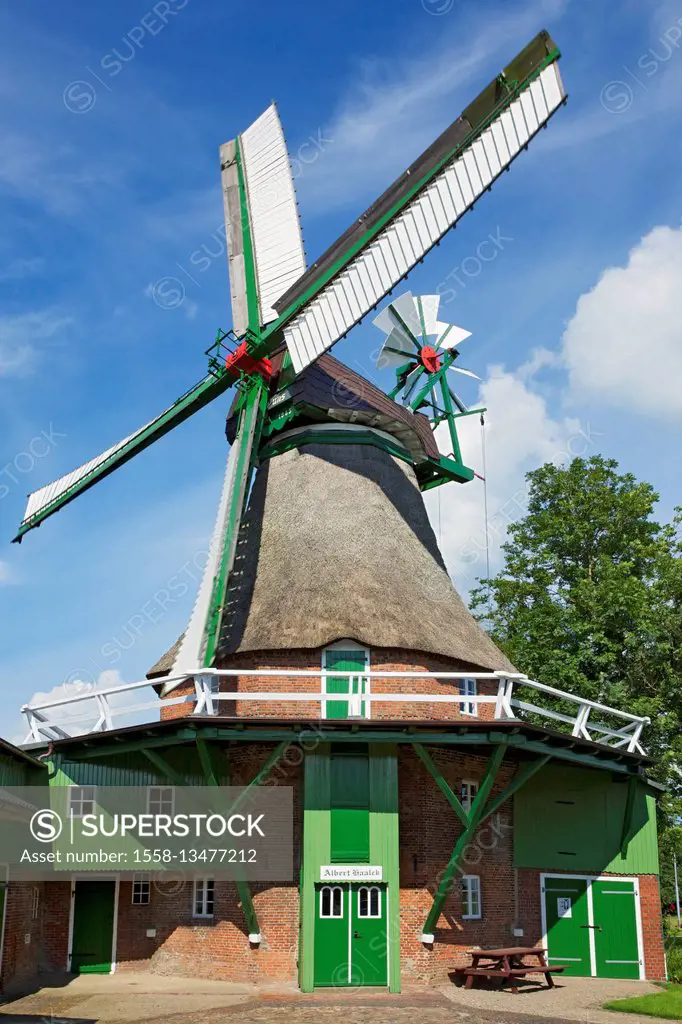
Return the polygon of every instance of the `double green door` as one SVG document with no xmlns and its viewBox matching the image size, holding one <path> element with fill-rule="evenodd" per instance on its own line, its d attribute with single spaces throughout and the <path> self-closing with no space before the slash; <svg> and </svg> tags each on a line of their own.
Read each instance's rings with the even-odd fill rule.
<svg viewBox="0 0 682 1024">
<path fill-rule="evenodd" d="M 316 987 L 353 987 L 368 986 L 383 987 L 388 985 L 387 890 L 385 885 L 346 884 L 321 885 L 316 888 L 316 909 L 314 955 L 314 983 Z"/>
<path fill-rule="evenodd" d="M 113 960 L 113 945 L 115 910 L 115 880 L 78 880 L 75 884 L 71 957 L 71 972 L 76 973 L 110 973 Z"/>
<path fill-rule="evenodd" d="M 642 966 L 637 925 L 638 897 L 634 881 L 615 878 L 595 878 L 560 876 L 545 876 L 543 883 L 543 895 L 549 964 L 563 964 L 567 975 L 633 979 L 640 979 Z"/>
</svg>

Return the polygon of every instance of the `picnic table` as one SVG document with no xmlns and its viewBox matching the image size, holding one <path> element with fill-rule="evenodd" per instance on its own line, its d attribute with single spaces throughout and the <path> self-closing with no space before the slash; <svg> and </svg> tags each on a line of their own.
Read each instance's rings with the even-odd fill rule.
<svg viewBox="0 0 682 1024">
<path fill-rule="evenodd" d="M 564 966 L 549 966 L 546 957 L 547 949 L 542 947 L 524 947 L 518 946 L 498 949 L 474 949 L 466 951 L 471 958 L 470 966 L 458 969 L 457 972 L 466 975 L 465 988 L 470 989 L 476 977 L 499 978 L 502 985 L 507 980 L 513 993 L 517 994 L 517 980 L 533 973 L 544 974 L 549 988 L 554 987 L 552 973 L 562 973 Z"/>
</svg>

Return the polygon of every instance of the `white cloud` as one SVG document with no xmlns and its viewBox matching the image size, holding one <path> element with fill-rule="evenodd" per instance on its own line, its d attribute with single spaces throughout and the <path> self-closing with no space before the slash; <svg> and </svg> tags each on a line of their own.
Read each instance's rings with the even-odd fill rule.
<svg viewBox="0 0 682 1024">
<path fill-rule="evenodd" d="M 38 705 L 95 694 L 99 691 L 125 685 L 118 670 L 103 670 L 96 679 L 87 670 L 76 670 L 68 675 L 64 681 L 47 691 L 37 691 L 28 701 L 28 705 Z M 91 731 L 99 717 L 100 711 L 95 699 L 85 699 L 45 712 L 50 723 L 60 725 L 71 735 L 80 735 Z M 130 713 L 122 715 L 123 709 L 146 701 L 153 702 L 156 697 L 150 688 L 132 692 L 128 691 L 108 697 L 108 705 L 113 712 L 119 712 L 114 718 L 114 727 L 131 724 Z M 153 711 L 148 710 L 137 715 L 138 721 L 151 721 L 154 717 Z M 20 742 L 25 742 L 25 733 L 20 737 Z"/>
<path fill-rule="evenodd" d="M 307 167 L 295 184 L 307 206 L 327 209 L 352 203 L 383 180 L 386 185 L 419 155 L 454 119 L 485 83 L 481 78 L 485 68 L 497 70 L 517 52 L 542 25 L 561 15 L 567 0 L 536 0 L 524 9 L 479 22 L 477 30 L 462 32 L 461 22 L 456 38 L 444 33 L 440 45 L 431 45 L 418 55 L 367 59 L 356 71 L 351 89 L 342 101 L 323 135 L 329 140 L 320 159 Z"/>
<path fill-rule="evenodd" d="M 481 385 L 476 406 L 487 406 L 485 433 L 488 512 L 486 529 L 483 482 L 477 479 L 465 485 L 450 484 L 425 493 L 427 508 L 449 570 L 460 593 L 465 594 L 475 585 L 477 578 L 486 577 L 486 532 L 489 550 L 491 574 L 501 565 L 500 548 L 505 539 L 508 524 L 524 515 L 527 508 L 527 489 L 525 473 L 548 461 L 563 463 L 578 455 L 594 454 L 596 436 L 588 424 L 570 418 L 554 419 L 549 413 L 545 399 L 533 389 L 526 364 L 513 373 L 500 366 L 489 366 L 487 380 Z M 464 462 L 481 475 L 483 471 L 479 416 L 459 419 L 459 433 Z M 448 445 L 442 434 L 438 439 L 444 453 Z M 540 367 L 546 363 L 539 358 Z"/>
<path fill-rule="evenodd" d="M 660 226 L 644 236 L 631 251 L 625 267 L 611 267 L 604 271 L 594 288 L 579 298 L 575 312 L 563 335 L 563 355 L 569 372 L 571 396 L 577 400 L 586 392 L 592 392 L 613 405 L 655 416 L 682 417 L 679 383 L 682 378 L 682 346 L 680 342 L 682 315 L 682 229 Z"/>
<path fill-rule="evenodd" d="M 0 559 L 0 586 L 6 586 L 15 581 L 9 565 L 6 561 Z"/>
<path fill-rule="evenodd" d="M 52 338 L 73 322 L 72 318 L 53 308 L 28 313 L 0 316 L 0 376 L 24 375 L 33 371 L 38 355 L 38 344 Z"/>
</svg>

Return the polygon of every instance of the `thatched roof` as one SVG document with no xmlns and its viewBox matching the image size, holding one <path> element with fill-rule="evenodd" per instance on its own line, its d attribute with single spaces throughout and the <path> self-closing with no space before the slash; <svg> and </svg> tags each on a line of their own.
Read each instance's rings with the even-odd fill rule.
<svg viewBox="0 0 682 1024">
<path fill-rule="evenodd" d="M 176 641 L 170 649 L 164 653 L 160 659 L 147 671 L 146 678 L 151 680 L 165 676 L 169 674 L 179 651 L 184 636 L 184 632 Z"/>
<path fill-rule="evenodd" d="M 513 670 L 511 665 L 467 610 L 448 576 L 411 467 L 372 445 L 311 443 L 267 460 L 259 467 L 241 530 L 234 571 L 229 588 L 219 654 L 261 650 L 317 648 L 341 638 L 352 638 L 371 647 L 399 647 L 443 655 L 485 670 Z"/>
</svg>

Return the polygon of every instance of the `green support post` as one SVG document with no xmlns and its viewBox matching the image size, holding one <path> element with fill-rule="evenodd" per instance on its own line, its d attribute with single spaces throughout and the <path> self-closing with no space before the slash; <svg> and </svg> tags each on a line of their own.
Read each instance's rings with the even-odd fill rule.
<svg viewBox="0 0 682 1024">
<path fill-rule="evenodd" d="M 628 778 L 626 798 L 621 836 L 620 852 L 622 857 L 626 858 L 631 832 L 635 801 L 638 781 L 636 776 L 632 775 Z"/>
<path fill-rule="evenodd" d="M 244 879 L 236 878 L 235 883 L 241 902 L 250 940 L 255 943 L 260 943 L 260 929 L 249 883 Z M 196 745 L 199 758 L 207 784 L 211 786 L 220 786 L 220 773 L 216 768 L 212 754 L 211 745 L 207 743 L 203 737 L 196 736 Z M 234 813 L 252 787 L 260 784 L 270 771 L 288 745 L 287 740 L 281 742 L 268 757 L 256 775 L 229 809 L 228 815 Z M 225 776 L 229 779 L 229 764 L 226 764 Z"/>
<path fill-rule="evenodd" d="M 187 784 L 185 777 L 170 765 L 164 757 L 154 750 L 147 749 L 142 746 L 141 752 L 158 770 L 176 786 L 186 786 Z"/>
<path fill-rule="evenodd" d="M 488 762 L 485 774 L 468 816 L 468 822 L 457 842 L 443 874 L 430 911 L 423 928 L 422 941 L 433 942 L 433 934 L 450 889 L 451 883 L 464 851 L 472 838 L 482 818 L 486 802 L 491 791 L 500 766 L 507 749 L 507 743 L 502 743 L 492 754 Z"/>
<path fill-rule="evenodd" d="M 430 755 L 420 743 L 412 743 L 413 748 L 423 763 L 450 805 L 466 828 L 469 823 L 469 817 L 461 802 L 449 785 L 442 774 L 433 761 Z"/>
</svg>

